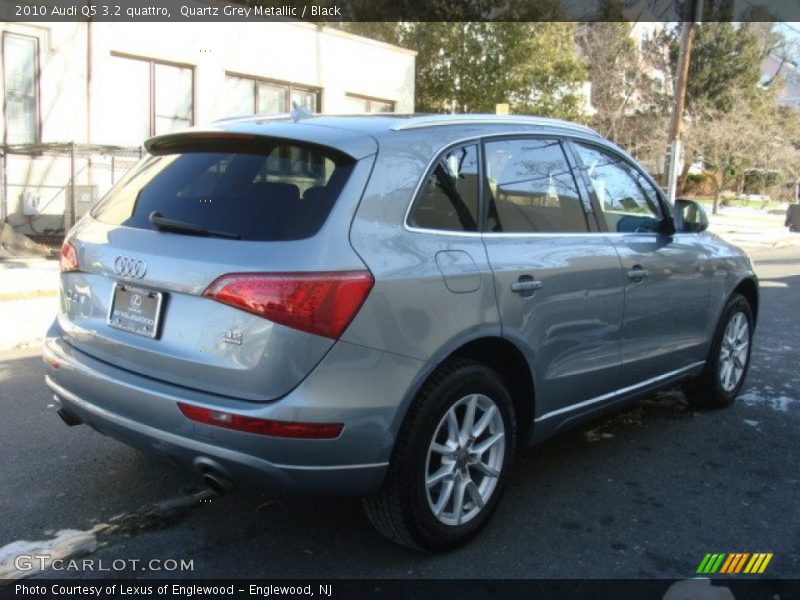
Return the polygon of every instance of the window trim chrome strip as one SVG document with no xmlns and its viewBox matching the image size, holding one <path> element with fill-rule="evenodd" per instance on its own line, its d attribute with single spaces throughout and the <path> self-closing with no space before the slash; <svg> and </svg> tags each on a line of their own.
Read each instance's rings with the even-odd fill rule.
<svg viewBox="0 0 800 600">
<path fill-rule="evenodd" d="M 533 239 L 540 238 L 585 237 L 597 238 L 602 237 L 616 239 L 634 236 L 647 236 L 656 237 L 664 235 L 656 232 L 604 232 L 600 231 L 590 232 L 532 232 L 528 233 L 522 232 L 469 232 L 421 228 L 405 224 L 404 228 L 408 231 L 415 233 L 470 238 L 498 239 L 507 238 L 529 238 Z M 677 232 L 670 237 L 690 235 L 695 236 L 702 232 Z"/>
<path fill-rule="evenodd" d="M 629 386 L 565 407 L 551 411 L 534 419 L 534 422 L 537 423 L 559 415 L 619 397 L 659 382 L 676 376 L 684 372 L 689 371 L 705 364 L 705 361 L 699 361 L 689 365 L 663 374 L 633 385 Z"/>
</svg>

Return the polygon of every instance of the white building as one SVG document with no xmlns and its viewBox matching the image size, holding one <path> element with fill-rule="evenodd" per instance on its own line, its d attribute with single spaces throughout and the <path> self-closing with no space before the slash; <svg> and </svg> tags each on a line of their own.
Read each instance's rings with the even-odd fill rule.
<svg viewBox="0 0 800 600">
<path fill-rule="evenodd" d="M 236 114 L 289 112 L 293 102 L 324 114 L 414 110 L 414 52 L 321 26 L 289 21 L 266 23 L 225 22 L 205 23 L 0 23 L 3 103 L 0 130 L 2 145 L 0 219 L 24 233 L 61 229 L 66 211 L 66 221 L 82 213 L 136 160 L 141 143 L 150 136 Z M 126 152 L 110 147 L 130 147 Z"/>
<path fill-rule="evenodd" d="M 776 101 L 778 105 L 800 110 L 800 67 L 788 59 L 771 54 L 762 60 L 760 68 L 760 84 L 765 85 L 773 85 L 778 82 L 778 92 L 776 96 Z"/>
</svg>

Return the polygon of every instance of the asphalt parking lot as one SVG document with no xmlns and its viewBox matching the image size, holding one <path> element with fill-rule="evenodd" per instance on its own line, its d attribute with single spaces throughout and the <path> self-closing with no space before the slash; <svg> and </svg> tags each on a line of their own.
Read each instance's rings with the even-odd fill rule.
<svg viewBox="0 0 800 600">
<path fill-rule="evenodd" d="M 625 411 L 566 434 L 529 451 L 517 461 L 504 501 L 488 528 L 470 545 L 446 554 L 430 556 L 388 544 L 372 530 L 355 499 L 321 497 L 285 498 L 243 489 L 215 498 L 194 494 L 205 489 L 194 474 L 124 446 L 85 427 L 67 428 L 48 406 L 51 400 L 43 382 L 43 369 L 35 348 L 0 354 L 0 546 L 18 542 L 11 550 L 30 548 L 21 542 L 49 540 L 64 530 L 86 531 L 106 522 L 117 527 L 83 535 L 83 556 L 109 564 L 116 559 L 193 560 L 193 571 L 178 574 L 193 577 L 434 578 L 691 577 L 707 552 L 774 552 L 765 576 L 791 578 L 800 576 L 800 441 L 800 397 L 798 375 L 800 341 L 800 246 L 753 251 L 762 286 L 762 304 L 750 372 L 744 392 L 732 408 L 706 412 L 688 409 L 680 394 L 668 393 L 643 399 Z M 173 576 L 177 574 L 128 562 L 123 570 L 44 573 L 45 577 Z"/>
</svg>

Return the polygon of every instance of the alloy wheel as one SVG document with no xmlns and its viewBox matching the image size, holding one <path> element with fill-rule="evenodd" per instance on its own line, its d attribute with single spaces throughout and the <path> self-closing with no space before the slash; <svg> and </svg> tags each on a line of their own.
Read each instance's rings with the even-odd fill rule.
<svg viewBox="0 0 800 600">
<path fill-rule="evenodd" d="M 476 517 L 487 503 L 495 490 L 501 473 L 506 447 L 505 425 L 500 411 L 492 399 L 482 394 L 471 394 L 460 399 L 453 404 L 441 420 L 430 443 L 426 460 L 425 483 L 428 502 L 433 515 L 442 523 L 454 526 L 461 525 Z"/>
<path fill-rule="evenodd" d="M 719 366 L 719 378 L 722 388 L 727 392 L 734 390 L 741 381 L 747 364 L 750 341 L 749 332 L 749 322 L 744 312 L 736 312 L 728 322 L 721 343 Z"/>
</svg>

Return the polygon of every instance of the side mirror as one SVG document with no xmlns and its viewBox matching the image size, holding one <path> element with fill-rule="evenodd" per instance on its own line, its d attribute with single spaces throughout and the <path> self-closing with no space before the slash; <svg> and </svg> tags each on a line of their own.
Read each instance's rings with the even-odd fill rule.
<svg viewBox="0 0 800 600">
<path fill-rule="evenodd" d="M 658 224 L 658 232 L 662 235 L 669 237 L 673 236 L 677 231 L 676 227 L 675 222 L 671 215 L 666 215 Z"/>
<path fill-rule="evenodd" d="M 675 224 L 678 231 L 685 232 L 693 232 L 698 233 L 706 230 L 709 225 L 709 219 L 703 207 L 696 201 L 685 199 L 676 199 L 675 204 Z"/>
</svg>

